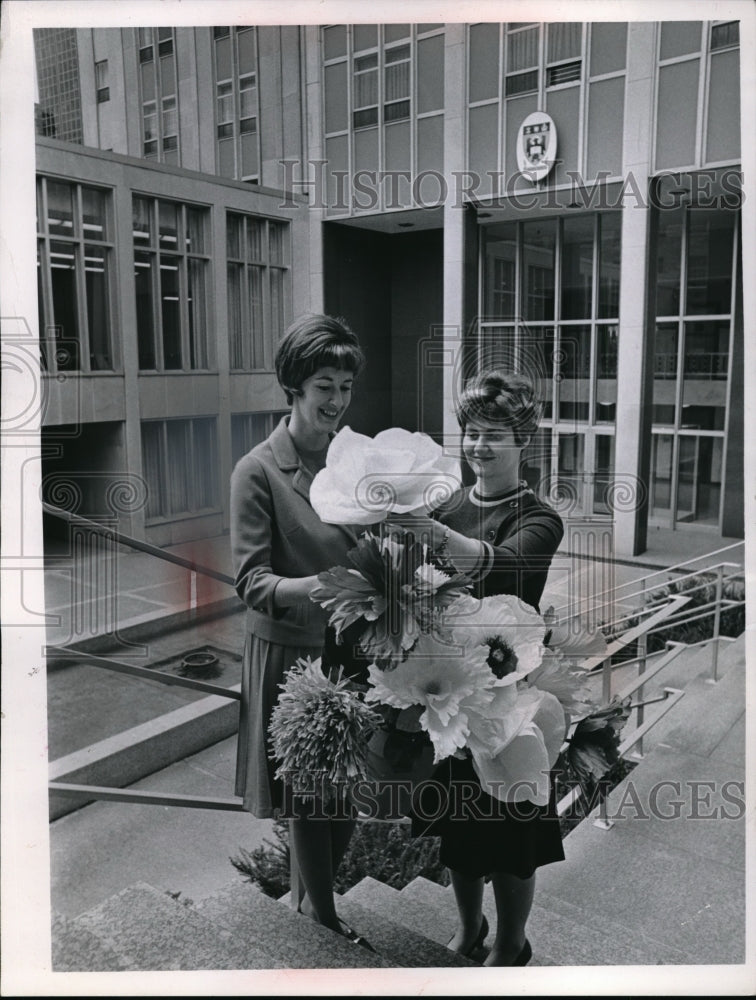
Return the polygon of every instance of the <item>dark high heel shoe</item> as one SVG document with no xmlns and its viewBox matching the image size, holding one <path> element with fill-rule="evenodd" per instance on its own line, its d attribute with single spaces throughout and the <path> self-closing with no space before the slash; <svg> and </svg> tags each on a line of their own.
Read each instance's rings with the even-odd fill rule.
<svg viewBox="0 0 756 1000">
<path fill-rule="evenodd" d="M 467 949 L 458 953 L 466 957 L 470 957 L 472 953 L 481 948 L 489 932 L 489 926 L 485 914 L 483 914 L 479 932 L 473 944 Z M 453 934 L 446 946 L 449 947 L 454 937 Z"/>
<path fill-rule="evenodd" d="M 530 961 L 532 957 L 532 949 L 528 940 L 526 938 L 523 948 L 515 960 L 512 964 L 514 966 L 526 966 Z"/>
<path fill-rule="evenodd" d="M 362 947 L 371 952 L 375 953 L 375 950 L 365 938 L 348 926 L 342 918 L 338 918 L 343 928 L 343 936 L 353 943 Z"/>
</svg>

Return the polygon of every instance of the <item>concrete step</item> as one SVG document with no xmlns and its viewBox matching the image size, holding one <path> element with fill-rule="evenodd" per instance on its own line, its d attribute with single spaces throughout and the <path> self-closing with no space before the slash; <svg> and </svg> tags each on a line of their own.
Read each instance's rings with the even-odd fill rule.
<svg viewBox="0 0 756 1000">
<path fill-rule="evenodd" d="M 612 966 L 686 964 L 691 960 L 687 954 L 653 939 L 632 927 L 600 917 L 593 917 L 589 908 L 575 906 L 560 898 L 549 895 L 537 886 L 535 902 L 528 921 L 527 932 L 534 953 L 531 965 L 578 966 Z M 484 910 L 496 907 L 489 886 L 484 896 Z"/>
<path fill-rule="evenodd" d="M 417 968 L 465 968 L 476 966 L 477 962 L 453 952 L 427 934 L 425 922 L 412 924 L 405 920 L 397 920 L 393 913 L 386 912 L 382 898 L 377 892 L 374 899 L 362 897 L 361 903 L 347 893 L 337 901 L 338 913 L 368 939 L 373 947 L 396 967 Z M 396 896 L 401 900 L 401 893 Z"/>
<path fill-rule="evenodd" d="M 742 834 L 731 820 L 723 819 L 695 823 L 686 817 L 674 821 L 626 809 L 622 819 L 610 798 L 609 813 L 615 823 L 609 831 L 596 827 L 590 817 L 573 830 L 565 841 L 566 862 L 539 870 L 536 897 L 538 905 L 587 927 L 593 936 L 604 933 L 644 953 L 647 964 L 693 964 L 742 963 L 744 959 L 745 881 Z M 690 804 L 688 778 L 701 779 L 700 764 L 704 758 L 676 754 L 667 773 L 668 779 L 680 782 L 681 798 Z M 663 752 L 660 747 L 625 780 L 636 788 L 632 801 L 648 808 L 650 804 L 642 773 Z M 569 961 L 569 954 L 558 953 L 547 940 L 546 947 L 552 957 L 562 963 Z M 606 950 L 602 942 L 591 961 L 600 965 Z M 716 860 L 718 843 L 726 853 Z M 612 794 L 621 795 L 621 785 Z"/>
<path fill-rule="evenodd" d="M 96 934 L 83 927 L 76 925 L 74 921 L 60 914 L 54 914 L 51 927 L 52 972 L 125 971 L 129 967 L 125 958 L 112 948 Z"/>
<path fill-rule="evenodd" d="M 708 642 L 700 646 L 695 646 L 683 651 L 649 683 L 648 689 L 670 686 L 686 690 L 692 683 L 710 679 L 712 675 L 713 642 Z M 723 677 L 731 665 L 744 658 L 744 636 L 731 642 L 724 639 L 719 641 L 717 672 L 719 678 Z M 637 668 L 634 668 L 634 676 L 637 676 Z M 649 670 L 654 661 L 649 662 Z"/>
<path fill-rule="evenodd" d="M 254 941 L 256 945 L 277 956 L 279 966 L 289 968 L 392 968 L 392 962 L 385 958 L 349 941 L 291 909 L 283 902 L 264 895 L 253 885 L 238 879 L 195 905 L 196 912 L 214 925 L 221 926 L 235 939 L 242 941 Z"/>
<path fill-rule="evenodd" d="M 529 967 L 562 966 L 669 964 L 690 961 L 683 952 L 660 944 L 636 933 L 627 926 L 602 919 L 592 919 L 589 910 L 563 904 L 563 900 L 548 895 L 540 890 L 537 879 L 536 896 L 526 929 L 534 952 Z M 406 907 L 420 907 L 426 915 L 423 932 L 437 940 L 441 935 L 447 942 L 456 927 L 456 908 L 452 890 L 423 879 L 415 879 L 400 895 Z M 483 911 L 488 919 L 490 931 L 486 946 L 491 946 L 496 926 L 496 908 L 491 883 L 484 890 Z"/>
<path fill-rule="evenodd" d="M 198 912 L 195 906 L 181 903 L 145 883 L 138 883 L 118 893 L 71 921 L 76 928 L 96 937 L 125 964 L 120 967 L 133 970 L 262 969 L 281 966 L 269 954 L 243 938 L 236 938 L 227 930 Z M 100 971 L 89 966 L 88 971 Z"/>
<path fill-rule="evenodd" d="M 702 756 L 709 756 L 740 720 L 745 710 L 745 662 L 734 650 L 726 670 L 715 684 L 709 683 L 706 677 L 699 676 L 684 687 L 685 695 L 681 702 L 655 725 L 649 734 L 648 745 L 653 746 L 661 744 Z"/>
</svg>

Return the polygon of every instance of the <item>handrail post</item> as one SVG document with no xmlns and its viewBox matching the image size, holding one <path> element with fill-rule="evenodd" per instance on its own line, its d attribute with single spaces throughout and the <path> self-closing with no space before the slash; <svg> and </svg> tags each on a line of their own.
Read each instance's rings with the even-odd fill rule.
<svg viewBox="0 0 756 1000">
<path fill-rule="evenodd" d="M 302 880 L 293 839 L 290 833 L 289 840 L 290 872 L 290 906 L 295 912 L 299 911 L 305 892 L 304 884 Z"/>
<path fill-rule="evenodd" d="M 645 633 L 639 637 L 638 644 L 639 651 L 638 676 L 642 676 L 646 670 L 647 634 Z M 644 723 L 644 707 L 642 703 L 644 696 L 644 684 L 638 690 L 640 703 L 636 710 L 636 726 L 639 727 Z M 644 757 L 643 750 L 643 736 L 638 740 L 637 749 L 633 752 L 633 756 L 640 759 Z"/>
<path fill-rule="evenodd" d="M 715 601 L 712 644 L 712 676 L 709 680 L 709 683 L 716 684 L 718 677 L 718 659 L 721 618 L 721 606 L 723 594 L 723 578 L 724 566 L 720 563 L 717 567 L 717 574 L 715 594 Z"/>
<path fill-rule="evenodd" d="M 640 677 L 646 672 L 647 633 L 644 632 L 638 639 L 638 677 Z M 644 708 L 643 704 L 644 696 L 644 684 L 638 690 L 639 700 L 641 703 L 636 710 L 636 726 L 639 727 L 643 724 L 644 718 Z M 633 752 L 633 756 L 639 759 L 643 759 L 643 737 L 641 737 L 636 748 Z M 645 597 L 645 578 L 641 586 Z"/>
<path fill-rule="evenodd" d="M 614 822 L 608 818 L 607 807 L 607 795 L 602 795 L 598 809 L 598 815 L 594 822 L 594 826 L 604 830 L 609 830 L 614 826 Z"/>
</svg>

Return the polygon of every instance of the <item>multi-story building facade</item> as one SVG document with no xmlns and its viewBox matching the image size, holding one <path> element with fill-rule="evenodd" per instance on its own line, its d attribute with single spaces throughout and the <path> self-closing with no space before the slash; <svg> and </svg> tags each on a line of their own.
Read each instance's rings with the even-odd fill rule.
<svg viewBox="0 0 756 1000">
<path fill-rule="evenodd" d="M 528 450 L 526 472 L 533 484 L 578 517 L 612 518 L 617 553 L 643 552 L 648 524 L 743 534 L 743 349 L 738 22 L 655 22 L 386 24 L 76 30 L 63 38 L 36 33 L 39 86 L 38 211 L 40 317 L 48 385 L 46 483 L 74 480 L 82 513 L 107 513 L 107 489 L 124 469 L 143 478 L 148 495 L 129 512 L 130 529 L 161 544 L 219 533 L 228 527 L 226 484 L 235 458 L 263 436 L 286 405 L 272 375 L 276 340 L 293 315 L 321 309 L 346 317 L 365 344 L 369 364 L 349 416 L 350 425 L 369 434 L 394 424 L 454 440 L 453 398 L 465 375 L 493 361 L 528 371 L 539 380 L 547 403 L 543 428 Z M 72 45 L 76 53 L 81 120 L 77 139 L 71 113 Z M 66 72 L 67 88 L 54 87 L 55 66 Z"/>
</svg>

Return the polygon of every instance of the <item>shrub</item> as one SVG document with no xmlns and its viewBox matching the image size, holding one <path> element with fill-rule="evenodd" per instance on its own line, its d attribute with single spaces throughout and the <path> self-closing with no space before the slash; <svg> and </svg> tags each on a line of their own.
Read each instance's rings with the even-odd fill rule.
<svg viewBox="0 0 756 1000">
<path fill-rule="evenodd" d="M 438 845 L 435 838 L 411 838 L 409 825 L 370 821 L 358 824 L 334 881 L 335 892 L 344 893 L 368 875 L 394 888 L 401 889 L 416 877 L 420 875 L 443 885 L 448 884 L 448 873 L 438 860 Z M 273 826 L 273 840 L 266 839 L 261 846 L 250 852 L 240 848 L 237 856 L 230 858 L 231 864 L 249 881 L 255 883 L 265 894 L 278 898 L 290 890 L 290 858 L 288 842 L 288 823 L 278 819 Z"/>
<path fill-rule="evenodd" d="M 656 605 L 665 600 L 681 594 L 689 595 L 690 599 L 680 613 L 687 615 L 695 615 L 698 609 L 714 601 L 716 594 L 716 575 L 712 573 L 702 573 L 694 577 L 679 581 L 672 580 L 662 587 L 656 588 L 648 592 L 645 599 L 646 605 Z M 714 617 L 713 613 L 693 621 L 675 621 L 647 637 L 647 652 L 652 653 L 664 649 L 666 641 L 674 641 L 689 644 L 697 643 L 713 638 Z M 745 630 L 745 605 L 732 608 L 723 608 L 720 617 L 720 636 L 738 637 Z M 745 601 L 745 580 L 736 578 L 723 582 L 723 598 L 735 601 Z M 631 659 L 638 655 L 638 646 L 637 642 L 629 644 L 612 659 L 616 663 Z M 628 630 L 641 622 L 643 616 L 637 614 L 626 620 L 621 631 Z"/>
</svg>

